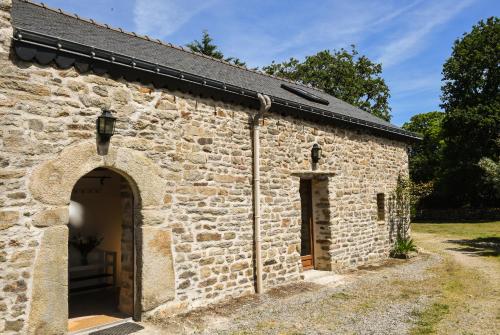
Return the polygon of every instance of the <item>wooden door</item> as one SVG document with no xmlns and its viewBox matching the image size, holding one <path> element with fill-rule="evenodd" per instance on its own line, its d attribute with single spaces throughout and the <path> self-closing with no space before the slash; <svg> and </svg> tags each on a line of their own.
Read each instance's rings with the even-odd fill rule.
<svg viewBox="0 0 500 335">
<path fill-rule="evenodd" d="M 301 179 L 300 182 L 301 214 L 301 257 L 303 269 L 308 270 L 314 268 L 314 258 L 313 235 L 313 223 L 312 200 L 312 187 L 311 180 L 305 179 Z"/>
</svg>

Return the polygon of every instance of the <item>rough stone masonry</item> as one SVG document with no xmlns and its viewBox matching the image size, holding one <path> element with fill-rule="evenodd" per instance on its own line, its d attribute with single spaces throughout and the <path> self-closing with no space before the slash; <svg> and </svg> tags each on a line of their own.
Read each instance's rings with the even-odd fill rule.
<svg viewBox="0 0 500 335">
<path fill-rule="evenodd" d="M 131 184 L 140 198 L 138 226 L 142 236 L 140 248 L 142 262 L 139 280 L 142 288 L 140 306 L 142 316 L 158 312 L 171 313 L 205 305 L 229 298 L 254 293 L 254 251 L 252 189 L 252 157 L 251 118 L 255 110 L 187 94 L 93 74 L 81 74 L 73 68 L 62 70 L 51 64 L 44 66 L 19 60 L 12 50 L 11 1 L 0 1 L 0 333 L 58 334 L 66 332 L 67 302 L 68 206 L 72 188 L 80 177 L 97 167 L 107 167 L 122 174 Z M 264 289 L 301 280 L 300 242 L 301 206 L 299 191 L 300 178 L 313 178 L 314 234 L 316 265 L 319 270 L 342 271 L 387 257 L 390 248 L 388 222 L 377 218 L 377 193 L 388 193 L 394 188 L 399 175 L 407 175 L 407 143 L 359 130 L 317 123 L 270 113 L 261 123 L 261 212 L 264 276 Z M 112 137 L 108 154 L 100 157 L 96 151 L 95 121 L 102 108 L 111 108 L 117 117 L 116 134 Z M 310 153 L 314 142 L 322 146 L 323 156 L 316 171 L 311 170 Z"/>
</svg>

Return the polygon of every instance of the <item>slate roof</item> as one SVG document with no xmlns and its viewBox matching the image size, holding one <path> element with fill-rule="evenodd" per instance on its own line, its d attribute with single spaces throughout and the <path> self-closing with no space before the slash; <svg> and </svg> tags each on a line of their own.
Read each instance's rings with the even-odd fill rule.
<svg viewBox="0 0 500 335">
<path fill-rule="evenodd" d="M 180 47 L 144 36 L 125 32 L 121 29 L 112 28 L 107 25 L 97 23 L 92 20 L 83 19 L 74 14 L 69 14 L 62 11 L 48 8 L 44 5 L 22 0 L 13 0 L 12 21 L 15 28 L 61 39 L 119 54 L 127 55 L 136 59 L 158 64 L 165 67 L 192 74 L 238 87 L 251 91 L 259 92 L 294 103 L 320 110 L 326 114 L 345 116 L 359 126 L 367 125 L 371 128 L 377 128 L 383 132 L 391 133 L 407 139 L 418 139 L 417 135 L 406 131 L 354 106 L 340 100 L 322 91 L 299 84 L 293 83 L 302 89 L 328 101 L 328 105 L 322 104 L 307 100 L 281 87 L 283 83 L 290 85 L 291 82 L 252 70 L 247 69 L 189 51 Z M 302 109 L 300 113 L 309 113 Z"/>
</svg>

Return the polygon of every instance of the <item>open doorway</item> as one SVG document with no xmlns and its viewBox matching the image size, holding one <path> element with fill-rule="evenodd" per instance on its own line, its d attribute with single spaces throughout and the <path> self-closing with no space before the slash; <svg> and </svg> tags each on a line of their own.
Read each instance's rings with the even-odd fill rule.
<svg viewBox="0 0 500 335">
<path fill-rule="evenodd" d="M 313 216 L 312 186 L 312 179 L 300 179 L 300 185 L 299 192 L 300 190 L 301 208 L 301 256 L 302 266 L 304 270 L 314 269 L 314 247 Z"/>
<path fill-rule="evenodd" d="M 68 263 L 68 310 L 69 314 L 68 329 L 71 332 L 118 322 L 133 316 L 134 312 L 134 203 L 133 194 L 128 181 L 119 174 L 107 168 L 97 168 L 79 179 L 72 190 L 70 209 Z"/>
</svg>

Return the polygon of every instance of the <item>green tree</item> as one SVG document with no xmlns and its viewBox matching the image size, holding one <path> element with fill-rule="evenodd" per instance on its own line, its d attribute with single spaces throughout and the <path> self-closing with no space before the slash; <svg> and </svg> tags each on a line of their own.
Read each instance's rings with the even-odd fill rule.
<svg viewBox="0 0 500 335">
<path fill-rule="evenodd" d="M 482 158 L 479 162 L 479 167 L 482 168 L 485 173 L 485 180 L 492 185 L 496 192 L 497 197 L 500 198 L 500 156 L 495 159 L 486 157 Z M 496 142 L 497 145 L 500 149 L 500 138 L 498 138 Z"/>
<path fill-rule="evenodd" d="M 282 63 L 271 62 L 272 64 L 263 68 L 266 73 L 285 78 L 318 88 L 340 99 L 358 107 L 372 114 L 390 122 L 391 115 L 388 100 L 390 96 L 389 89 L 381 75 L 382 71 L 382 65 L 373 62 L 364 55 L 359 55 L 353 45 L 351 50 L 325 50 L 311 56 L 307 56 L 303 62 L 293 58 Z"/>
<path fill-rule="evenodd" d="M 479 160 L 484 157 L 498 157 L 500 151 L 494 140 L 500 135 L 500 96 L 499 92 L 500 82 L 500 19 L 492 16 L 485 21 L 481 21 L 454 43 L 452 54 L 443 66 L 442 106 L 445 110 L 445 116 L 442 127 L 443 138 L 446 144 L 443 151 L 443 174 L 440 181 L 439 189 L 443 198 L 448 199 L 450 205 L 457 206 L 481 206 L 494 205 L 499 199 L 495 194 L 492 183 L 483 178 L 484 172 L 478 164 Z"/>
<path fill-rule="evenodd" d="M 196 52 L 218 59 L 224 60 L 235 65 L 246 67 L 246 63 L 241 61 L 240 59 L 235 57 L 231 57 L 225 58 L 223 54 L 213 42 L 213 40 L 210 36 L 207 30 L 203 30 L 202 37 L 201 41 L 196 40 L 186 45 L 190 50 Z"/>
<path fill-rule="evenodd" d="M 246 67 L 246 63 L 240 60 L 239 58 L 235 57 L 229 57 L 224 60 L 235 65 L 243 67 Z"/>
<path fill-rule="evenodd" d="M 499 63 L 500 59 L 500 19 L 497 17 L 490 17 L 485 21 L 481 21 L 473 27 L 471 33 L 466 33 L 460 38 L 455 41 L 451 57 L 446 61 L 443 67 L 443 76 L 444 84 L 442 87 L 442 107 L 447 111 L 451 111 L 456 108 L 474 107 L 480 105 L 487 105 L 499 99 L 500 71 Z"/>
<path fill-rule="evenodd" d="M 500 160 L 495 161 L 489 158 L 484 158 L 480 160 L 479 165 L 485 172 L 487 182 L 491 183 L 496 192 L 497 196 L 500 198 Z"/>
<path fill-rule="evenodd" d="M 441 164 L 442 156 L 442 152 L 444 145 L 441 132 L 442 122 L 444 116 L 444 112 L 434 111 L 435 112 L 424 113 L 415 115 L 406 123 L 401 127 L 406 130 L 421 134 L 422 140 L 412 146 L 409 159 L 410 172 L 410 176 L 413 182 L 420 183 L 434 182 L 439 177 L 439 168 Z"/>
</svg>

